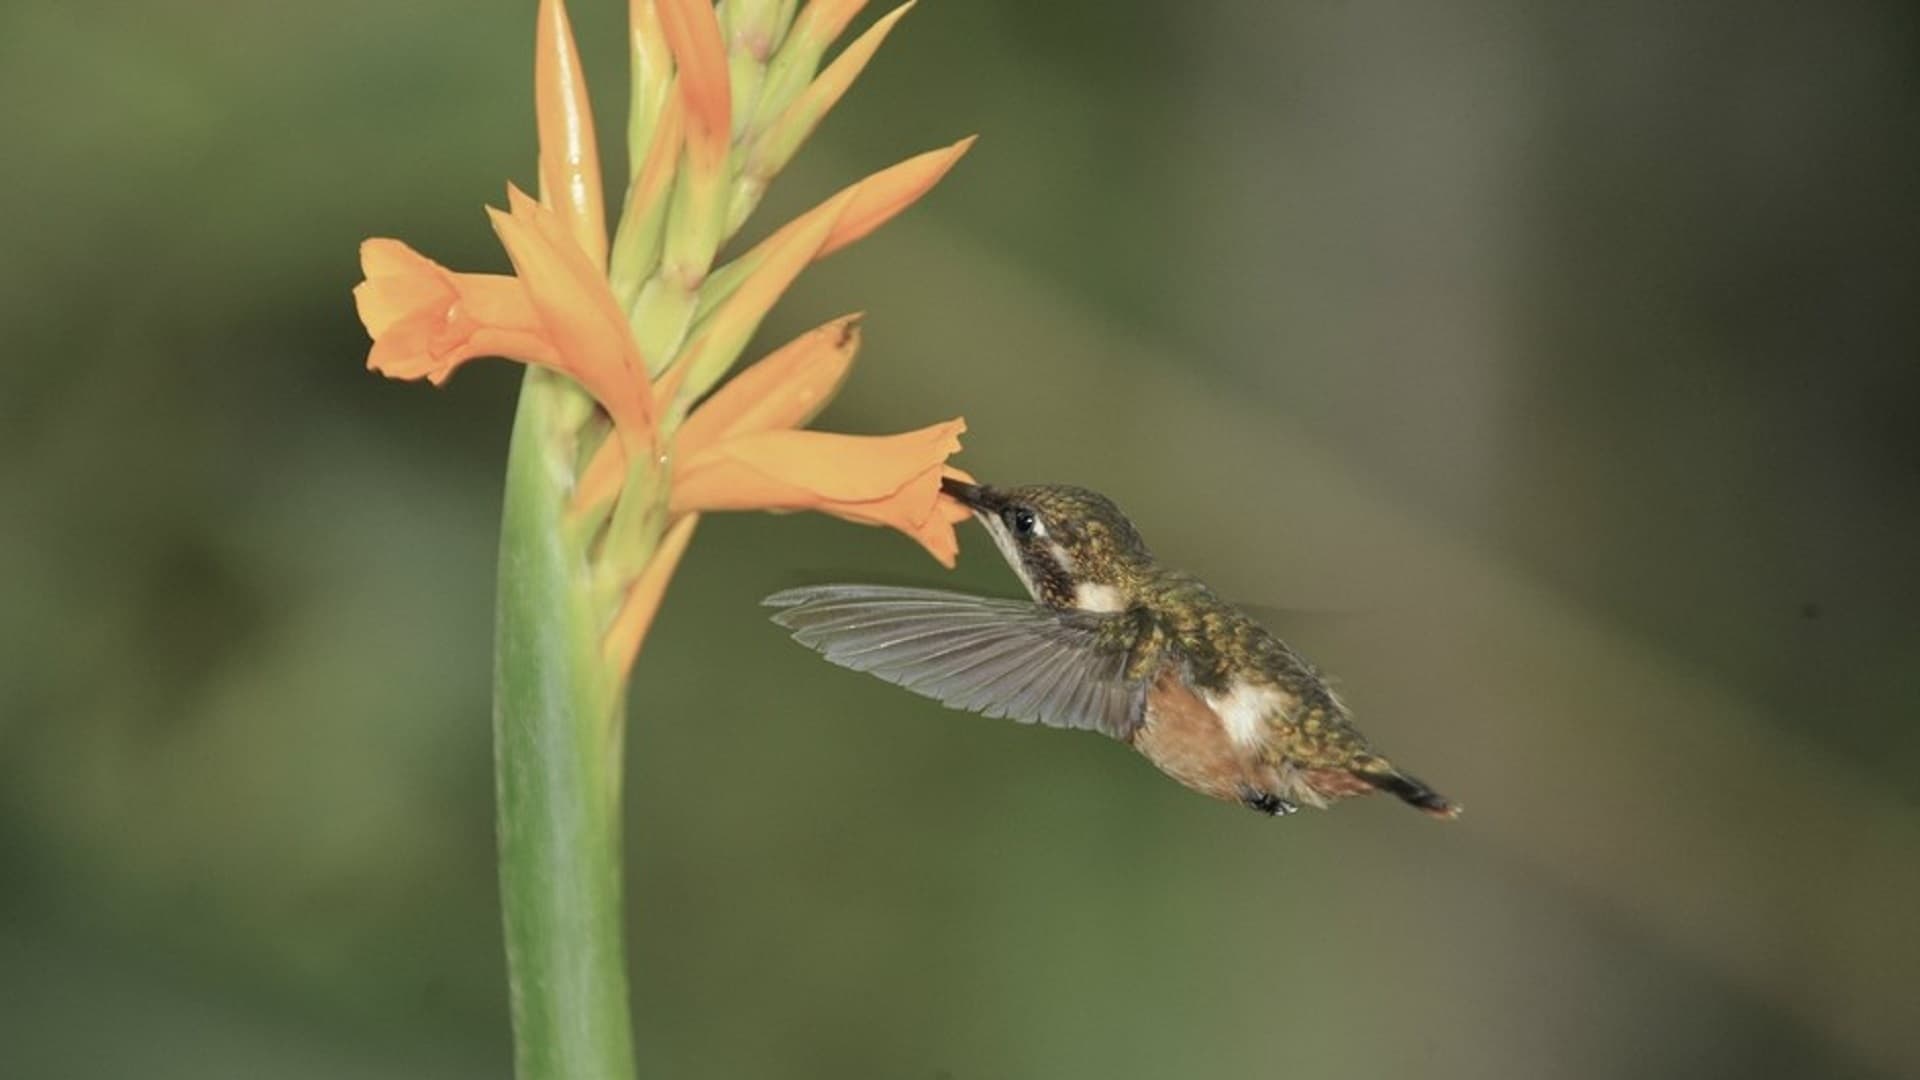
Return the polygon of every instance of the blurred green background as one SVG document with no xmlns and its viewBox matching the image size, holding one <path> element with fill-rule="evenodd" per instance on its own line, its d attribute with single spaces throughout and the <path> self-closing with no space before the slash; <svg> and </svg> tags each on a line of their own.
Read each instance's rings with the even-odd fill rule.
<svg viewBox="0 0 1920 1080">
<path fill-rule="evenodd" d="M 852 576 L 1017 590 L 974 528 L 950 578 L 900 537 L 812 517 L 716 516 L 703 526 L 638 668 L 628 766 L 631 968 L 645 1074 L 662 1077 L 1832 1077 L 1920 1075 L 1920 559 L 1920 212 L 1920 23 L 1907 3 L 1463 4 L 929 0 L 909 18 L 780 186 L 753 231 L 872 168 L 976 130 L 981 144 L 920 208 L 805 278 L 766 330 L 770 343 L 850 309 L 870 312 L 862 364 L 821 427 L 878 432 L 967 415 L 966 466 L 988 481 L 1069 480 L 1112 493 L 1164 556 L 1250 602 L 1312 610 L 1277 627 L 1333 673 L 1381 745 L 1469 807 L 1447 828 L 1379 800 L 1277 823 L 1182 791 L 1113 743 L 964 716 L 830 667 L 785 640 L 755 603 L 776 587 Z M 349 297 L 361 237 L 396 234 L 452 266 L 505 267 L 479 208 L 532 179 L 531 3 L 27 3 L 0 7 L 0 330 L 0 937 L 0 1073 L 10 1077 L 505 1077 L 511 1068 L 492 854 L 487 672 L 497 499 L 517 371 L 479 364 L 440 393 L 370 377 Z M 622 121 L 624 4 L 574 3 L 608 148 Z"/>
</svg>

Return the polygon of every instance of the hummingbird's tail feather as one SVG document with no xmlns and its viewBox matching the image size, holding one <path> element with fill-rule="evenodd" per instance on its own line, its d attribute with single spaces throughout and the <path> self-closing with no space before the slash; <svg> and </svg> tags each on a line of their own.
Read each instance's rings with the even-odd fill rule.
<svg viewBox="0 0 1920 1080">
<path fill-rule="evenodd" d="M 1398 770 L 1383 760 L 1375 764 L 1368 764 L 1354 770 L 1354 774 L 1379 790 L 1393 795 L 1422 812 L 1441 820 L 1453 820 L 1459 816 L 1462 808 L 1421 781 Z"/>
</svg>

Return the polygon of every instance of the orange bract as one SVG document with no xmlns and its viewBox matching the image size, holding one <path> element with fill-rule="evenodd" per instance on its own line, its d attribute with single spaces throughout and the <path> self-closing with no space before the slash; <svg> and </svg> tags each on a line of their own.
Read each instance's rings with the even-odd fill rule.
<svg viewBox="0 0 1920 1080">
<path fill-rule="evenodd" d="M 730 137 L 732 107 L 726 56 L 714 8 L 707 0 L 658 0 L 658 18 L 680 73 L 679 91 L 689 113 L 688 151 L 695 168 L 704 173 L 716 173 L 725 163 Z"/>
<path fill-rule="evenodd" d="M 920 154 L 867 177 L 855 186 L 853 198 L 822 246 L 818 257 L 823 258 L 867 236 L 915 202 L 935 185 L 972 146 L 977 137 L 969 136 L 949 146 Z"/>
<path fill-rule="evenodd" d="M 600 166 L 590 104 L 576 46 L 564 4 L 557 0 L 542 0 L 539 11 L 536 50 L 536 115 L 540 149 L 539 170 L 541 195 L 560 213 L 574 239 L 595 267 L 605 267 L 607 248 Z"/>
<path fill-rule="evenodd" d="M 699 520 L 699 514 L 689 514 L 680 518 L 664 535 L 652 558 L 627 591 L 603 642 L 603 656 L 614 670 L 626 670 L 633 662 L 663 598 L 666 588 Z"/>
<path fill-rule="evenodd" d="M 583 386 L 609 412 L 622 436 L 636 446 L 652 435 L 651 398 L 645 364 L 605 279 L 568 235 L 558 217 L 514 188 L 509 188 L 510 213 L 489 209 L 489 216 L 539 317 L 547 338 L 560 358 L 559 366 Z"/>
<path fill-rule="evenodd" d="M 729 380 L 688 418 L 675 439 L 677 455 L 692 456 L 724 439 L 760 431 L 802 426 L 830 401 L 849 372 L 860 343 L 857 314 L 835 320 L 795 339 Z"/>
</svg>

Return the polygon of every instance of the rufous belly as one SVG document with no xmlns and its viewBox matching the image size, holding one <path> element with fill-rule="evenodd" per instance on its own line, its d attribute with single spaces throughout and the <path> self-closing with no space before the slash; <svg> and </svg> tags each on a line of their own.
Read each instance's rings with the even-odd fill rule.
<svg viewBox="0 0 1920 1080">
<path fill-rule="evenodd" d="M 1194 790 L 1225 801 L 1240 802 L 1251 792 L 1271 790 L 1273 770 L 1261 762 L 1257 751 L 1230 738 L 1219 716 L 1206 702 L 1171 674 L 1163 675 L 1148 693 L 1143 723 L 1131 740 L 1133 746 L 1165 773 Z"/>
</svg>

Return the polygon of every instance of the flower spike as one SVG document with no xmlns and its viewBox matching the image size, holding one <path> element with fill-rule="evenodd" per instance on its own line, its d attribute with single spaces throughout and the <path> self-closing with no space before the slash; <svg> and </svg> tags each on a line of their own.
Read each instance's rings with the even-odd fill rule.
<svg viewBox="0 0 1920 1080">
<path fill-rule="evenodd" d="M 503 908 L 517 1074 L 632 1080 L 635 1074 L 621 939 L 620 798 L 627 695 L 633 665 L 701 516 L 715 510 L 815 511 L 900 532 L 952 567 L 965 508 L 941 492 L 966 424 L 958 418 L 890 436 L 854 436 L 803 430 L 845 381 L 860 345 L 859 316 L 842 316 L 802 335 L 727 378 L 765 317 L 807 265 L 868 234 L 926 193 L 967 149 L 971 139 L 908 160 L 848 187 L 717 269 L 714 257 L 759 201 L 760 192 L 847 89 L 907 8 L 889 13 L 823 69 L 820 61 L 866 0 L 702 0 L 627 0 L 632 85 L 619 219 L 610 237 L 591 104 L 565 0 L 538 0 L 535 60 L 538 200 L 509 187 L 506 209 L 486 211 L 514 270 L 512 276 L 451 271 L 395 239 L 366 240 L 353 301 L 372 339 L 367 366 L 389 377 L 442 383 L 472 358 L 498 355 L 539 369 L 523 380 L 507 464 L 496 594 L 494 732 Z"/>
<path fill-rule="evenodd" d="M 628 0 L 634 83 L 628 142 L 634 153 L 618 226 L 609 244 L 590 102 L 564 0 L 539 0 L 536 86 L 541 200 L 510 187 L 507 209 L 487 211 L 514 268 L 514 275 L 456 273 L 395 240 L 368 240 L 354 300 L 373 339 L 368 366 L 391 377 L 442 382 L 472 358 L 495 354 L 559 373 L 582 389 L 549 412 L 545 430 L 564 442 L 546 449 L 567 473 L 556 514 L 591 581 L 606 658 L 623 678 L 696 515 L 712 509 L 814 510 L 900 530 L 949 565 L 953 557 L 955 510 L 938 492 L 965 425 L 959 418 L 896 436 L 845 436 L 799 430 L 829 401 L 847 375 L 861 342 L 856 315 L 833 320 L 795 339 L 727 379 L 753 334 L 805 266 L 869 234 L 927 192 L 971 146 L 971 138 L 909 159 L 847 187 L 710 273 L 714 250 L 736 222 L 725 221 L 727 193 L 777 170 L 852 82 L 911 3 L 884 16 L 816 75 L 823 51 L 865 4 L 860 0 L 779 0 L 736 0 L 718 14 L 709 0 Z M 530 380 L 526 393 L 565 386 Z"/>
</svg>

